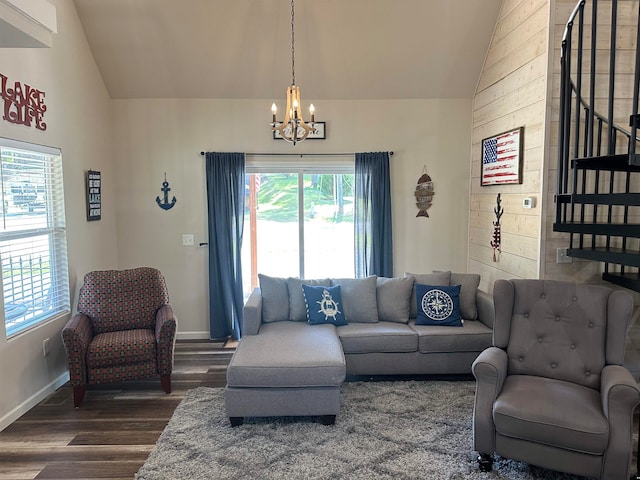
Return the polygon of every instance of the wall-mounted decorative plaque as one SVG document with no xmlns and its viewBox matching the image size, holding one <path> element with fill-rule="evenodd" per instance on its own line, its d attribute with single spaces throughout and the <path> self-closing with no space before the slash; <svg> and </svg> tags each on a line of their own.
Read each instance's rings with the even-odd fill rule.
<svg viewBox="0 0 640 480">
<path fill-rule="evenodd" d="M 89 170 L 86 175 L 87 213 L 87 221 L 101 220 L 101 172 L 97 171 Z"/>
</svg>

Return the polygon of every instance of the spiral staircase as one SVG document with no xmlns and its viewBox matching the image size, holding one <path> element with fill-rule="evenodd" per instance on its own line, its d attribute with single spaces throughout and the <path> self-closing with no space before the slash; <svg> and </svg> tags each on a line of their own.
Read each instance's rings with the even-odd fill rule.
<svg viewBox="0 0 640 480">
<path fill-rule="evenodd" d="M 557 185 L 554 231 L 569 233 L 568 256 L 603 263 L 602 279 L 640 293 L 640 158 L 637 131 L 640 124 L 638 101 L 640 82 L 640 2 L 627 0 L 589 1 L 583 0 L 578 3 L 572 12 L 563 34 L 561 52 Z"/>
</svg>

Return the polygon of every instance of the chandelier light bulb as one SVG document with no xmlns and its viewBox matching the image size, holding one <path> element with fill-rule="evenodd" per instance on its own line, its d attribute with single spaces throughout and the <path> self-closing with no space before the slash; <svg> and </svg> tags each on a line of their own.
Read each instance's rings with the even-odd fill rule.
<svg viewBox="0 0 640 480">
<path fill-rule="evenodd" d="M 272 114 L 273 116 L 273 122 L 275 125 L 276 121 L 277 107 L 275 103 L 273 103 L 271 107 Z"/>
</svg>

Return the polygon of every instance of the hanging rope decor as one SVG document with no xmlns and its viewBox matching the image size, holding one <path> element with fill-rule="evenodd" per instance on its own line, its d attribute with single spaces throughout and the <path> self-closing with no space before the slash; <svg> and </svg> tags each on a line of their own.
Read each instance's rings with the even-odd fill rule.
<svg viewBox="0 0 640 480">
<path fill-rule="evenodd" d="M 501 194 L 498 192 L 496 202 L 496 207 L 494 208 L 494 212 L 496 216 L 496 220 L 492 222 L 494 227 L 492 236 L 493 238 L 490 244 L 493 249 L 493 262 L 497 262 L 501 251 L 501 229 L 500 220 L 503 213 L 503 209 L 501 206 Z M 495 255 L 497 251 L 498 255 Z"/>
<path fill-rule="evenodd" d="M 431 206 L 434 193 L 434 189 L 432 179 L 427 173 L 425 164 L 422 174 L 419 178 L 415 189 L 416 205 L 418 207 L 419 211 L 416 217 L 429 217 L 427 210 Z"/>
</svg>

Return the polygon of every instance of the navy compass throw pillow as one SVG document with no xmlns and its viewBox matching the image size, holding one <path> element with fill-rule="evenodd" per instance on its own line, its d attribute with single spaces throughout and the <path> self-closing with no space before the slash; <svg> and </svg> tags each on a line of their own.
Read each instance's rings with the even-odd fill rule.
<svg viewBox="0 0 640 480">
<path fill-rule="evenodd" d="M 416 291 L 417 309 L 416 325 L 463 326 L 460 307 L 460 285 L 448 286 L 435 286 L 416 284 L 415 287 Z"/>
</svg>

